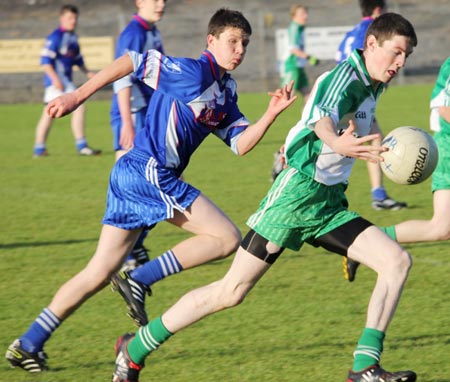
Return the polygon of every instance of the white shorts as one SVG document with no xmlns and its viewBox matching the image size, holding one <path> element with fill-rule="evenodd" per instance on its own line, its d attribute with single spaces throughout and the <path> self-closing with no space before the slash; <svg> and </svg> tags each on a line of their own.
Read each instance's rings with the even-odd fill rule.
<svg viewBox="0 0 450 382">
<path fill-rule="evenodd" d="M 56 88 L 52 85 L 45 88 L 44 97 L 43 96 L 43 101 L 46 105 L 48 103 L 59 96 L 63 95 L 64 93 L 68 93 L 72 92 L 76 90 L 76 86 L 71 82 L 65 85 L 64 91 Z"/>
</svg>

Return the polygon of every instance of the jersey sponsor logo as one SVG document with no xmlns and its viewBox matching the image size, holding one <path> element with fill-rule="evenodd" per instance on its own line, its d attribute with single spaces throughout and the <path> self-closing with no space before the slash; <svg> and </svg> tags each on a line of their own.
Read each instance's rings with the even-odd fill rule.
<svg viewBox="0 0 450 382">
<path fill-rule="evenodd" d="M 367 117 L 366 112 L 364 111 L 357 111 L 355 114 L 355 119 L 366 119 Z"/>
<path fill-rule="evenodd" d="M 162 65 L 164 66 L 165 70 L 165 71 L 176 74 L 181 74 L 182 72 L 179 62 L 168 60 L 170 59 L 165 58 L 163 61 Z"/>
<path fill-rule="evenodd" d="M 212 108 L 210 108 L 205 105 L 204 109 L 201 111 L 199 117 L 197 118 L 198 122 L 199 122 L 206 125 L 210 128 L 214 128 L 219 125 L 222 120 L 226 117 L 227 113 L 219 110 L 216 110 Z"/>
</svg>

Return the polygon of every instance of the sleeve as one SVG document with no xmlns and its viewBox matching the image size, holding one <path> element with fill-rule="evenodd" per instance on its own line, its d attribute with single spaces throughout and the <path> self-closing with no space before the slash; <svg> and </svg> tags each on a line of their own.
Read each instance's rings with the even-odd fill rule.
<svg viewBox="0 0 450 382">
<path fill-rule="evenodd" d="M 115 57 L 116 59 L 129 52 L 129 51 L 142 52 L 142 42 L 138 35 L 130 32 L 130 30 L 126 28 L 120 35 L 116 46 Z M 113 83 L 113 89 L 114 93 L 118 93 L 121 90 L 125 88 L 133 86 L 134 74 L 129 74 Z"/>
<path fill-rule="evenodd" d="M 231 148 L 232 151 L 237 155 L 239 154 L 237 148 L 237 143 L 239 138 L 246 129 L 250 124 L 250 122 L 241 112 L 238 107 L 237 102 L 237 96 L 235 96 L 232 106 L 225 119 L 223 120 L 218 128 L 214 129 L 213 134 L 215 135 Z"/>
<path fill-rule="evenodd" d="M 313 130 L 317 122 L 321 119 L 325 117 L 331 118 L 336 126 L 338 126 L 341 119 L 345 114 L 349 113 L 353 106 L 354 100 L 353 93 L 350 87 L 351 82 L 344 79 L 341 81 L 337 81 L 338 76 L 333 72 L 324 73 L 316 82 L 310 96 L 311 100 L 310 106 L 306 105 L 306 111 L 309 111 L 305 120 L 305 125 Z"/>
<path fill-rule="evenodd" d="M 153 89 L 168 94 L 182 102 L 186 103 L 190 101 L 200 92 L 203 74 L 200 63 L 196 60 L 187 58 L 177 58 L 164 55 L 158 51 L 152 49 L 143 54 L 130 51 L 129 53 L 134 65 L 134 72 L 137 78 Z"/>
<path fill-rule="evenodd" d="M 53 65 L 56 58 L 60 43 L 60 39 L 55 33 L 49 35 L 46 39 L 45 44 L 41 52 L 40 60 L 40 64 L 43 65 L 48 64 Z"/>
<path fill-rule="evenodd" d="M 437 79 L 435 86 L 432 93 L 432 98 L 430 104 L 430 109 L 438 108 L 442 106 L 450 106 L 450 56 L 444 63 L 441 67 Z"/>
</svg>

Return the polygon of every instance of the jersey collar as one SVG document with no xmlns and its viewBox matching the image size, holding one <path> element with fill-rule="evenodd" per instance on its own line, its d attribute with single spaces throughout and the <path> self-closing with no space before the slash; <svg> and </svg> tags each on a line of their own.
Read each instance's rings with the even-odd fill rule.
<svg viewBox="0 0 450 382">
<path fill-rule="evenodd" d="M 356 48 L 352 53 L 348 59 L 349 63 L 355 71 L 359 79 L 361 80 L 371 94 L 372 93 L 376 98 L 384 89 L 386 84 L 381 83 L 376 90 L 373 88 L 371 79 L 362 58 L 362 50 Z"/>
<path fill-rule="evenodd" d="M 214 56 L 213 55 L 209 50 L 205 50 L 202 55 L 201 59 L 209 63 L 211 70 L 212 73 L 214 77 L 220 84 L 224 84 L 230 76 L 229 73 L 225 73 L 223 77 L 224 78 L 220 78 L 220 71 Z"/>
<path fill-rule="evenodd" d="M 137 14 L 134 14 L 132 18 L 136 21 L 147 31 L 148 31 L 152 30 L 154 25 L 152 24 L 151 24 Z"/>
</svg>

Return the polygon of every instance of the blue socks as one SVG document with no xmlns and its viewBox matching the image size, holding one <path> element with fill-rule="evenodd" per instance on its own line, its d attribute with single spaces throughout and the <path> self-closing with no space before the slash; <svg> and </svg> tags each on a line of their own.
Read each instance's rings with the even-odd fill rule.
<svg viewBox="0 0 450 382">
<path fill-rule="evenodd" d="M 156 282 L 169 276 L 173 274 L 181 272 L 183 269 L 182 267 L 171 250 L 169 250 L 161 256 L 150 261 L 130 272 L 130 275 L 133 280 L 141 283 L 147 286 L 149 286 Z"/>
<path fill-rule="evenodd" d="M 43 347 L 45 343 L 50 337 L 54 331 L 58 328 L 62 321 L 47 308 L 45 308 L 32 324 L 29 328 L 27 332 L 20 337 L 21 345 L 23 349 L 29 352 L 33 353 L 37 352 L 42 351 Z"/>
<path fill-rule="evenodd" d="M 88 146 L 87 141 L 85 138 L 80 138 L 82 139 L 78 139 L 75 141 L 78 152 L 79 151 Z"/>
<path fill-rule="evenodd" d="M 378 201 L 382 201 L 388 198 L 388 196 L 386 191 L 383 186 L 371 190 L 372 195 L 372 199 Z"/>
</svg>

